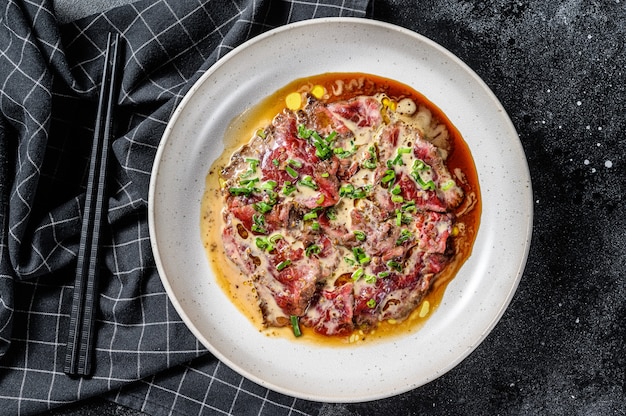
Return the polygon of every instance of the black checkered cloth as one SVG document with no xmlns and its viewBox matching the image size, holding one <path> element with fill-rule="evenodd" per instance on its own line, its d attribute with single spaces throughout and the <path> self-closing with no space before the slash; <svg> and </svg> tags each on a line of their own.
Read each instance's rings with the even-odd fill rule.
<svg viewBox="0 0 626 416">
<path fill-rule="evenodd" d="M 151 168 L 166 123 L 183 96 L 204 71 L 239 44 L 269 29 L 299 20 L 332 16 L 365 16 L 367 0 L 220 0 L 145 0 L 120 7 L 64 25 L 58 23 L 51 0 L 1 0 L 0 19 L 0 414 L 15 415 L 34 414 L 82 399 L 101 395 L 153 415 L 302 415 L 317 414 L 324 405 L 277 394 L 248 381 L 218 361 L 195 339 L 173 308 L 160 281 L 151 251 L 147 221 L 147 199 Z M 101 242 L 105 255 L 99 290 L 94 375 L 89 378 L 70 378 L 63 371 L 89 158 L 107 35 L 111 31 L 120 33 L 124 41 L 124 64 L 109 176 L 107 231 Z"/>
</svg>

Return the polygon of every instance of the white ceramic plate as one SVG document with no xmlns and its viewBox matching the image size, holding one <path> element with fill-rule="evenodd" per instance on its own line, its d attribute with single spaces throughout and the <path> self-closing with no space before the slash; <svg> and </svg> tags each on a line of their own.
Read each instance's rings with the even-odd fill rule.
<svg viewBox="0 0 626 416">
<path fill-rule="evenodd" d="M 496 324 L 513 296 L 524 268 L 530 243 L 532 223 L 532 197 L 530 177 L 524 153 L 513 125 L 495 96 L 474 72 L 452 54 L 430 40 L 403 28 L 370 20 L 350 18 L 330 18 L 307 21 L 282 27 L 257 37 L 235 49 L 206 72 L 186 95 L 170 121 L 160 144 L 153 170 L 149 198 L 149 223 L 156 262 L 164 285 L 180 316 L 203 344 L 222 361 L 244 376 L 275 391 L 310 400 L 333 402 L 356 402 L 388 397 L 420 386 L 444 374 L 474 350 Z M 268 337 L 262 334 L 234 307 L 215 281 L 201 242 L 199 224 L 201 199 L 209 166 L 223 150 L 222 136 L 231 119 L 292 80 L 326 72 L 367 72 L 398 80 L 417 89 L 443 110 L 465 138 L 472 152 L 478 172 L 483 204 L 482 220 L 472 255 L 448 287 L 439 308 L 419 331 L 408 336 L 351 348 L 320 347 L 290 339 Z"/>
</svg>

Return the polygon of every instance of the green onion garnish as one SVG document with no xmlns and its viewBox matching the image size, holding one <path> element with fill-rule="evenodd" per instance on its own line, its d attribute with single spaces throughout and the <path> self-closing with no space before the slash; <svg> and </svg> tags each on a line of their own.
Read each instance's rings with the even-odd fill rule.
<svg viewBox="0 0 626 416">
<path fill-rule="evenodd" d="M 377 276 L 371 275 L 366 274 L 364 277 L 364 281 L 368 284 L 372 284 L 376 282 L 377 278 L 375 277 Z"/>
<path fill-rule="evenodd" d="M 277 271 L 281 271 L 285 269 L 286 267 L 290 266 L 292 262 L 291 261 L 290 259 L 285 259 L 287 260 L 282 261 L 276 265 L 276 269 Z"/>
<path fill-rule="evenodd" d="M 356 239 L 360 241 L 364 241 L 366 240 L 366 236 L 365 232 L 358 230 L 356 230 L 352 233 L 354 233 Z"/>
<path fill-rule="evenodd" d="M 300 161 L 292 159 L 288 159 L 287 162 L 287 164 L 295 168 L 301 168 L 303 164 Z"/>
<path fill-rule="evenodd" d="M 253 204 L 254 209 L 262 214 L 264 214 L 272 210 L 273 206 L 264 201 L 260 201 Z"/>
<path fill-rule="evenodd" d="M 390 269 L 402 272 L 402 264 L 399 262 L 392 260 L 391 260 L 387 262 L 387 265 Z"/>
<path fill-rule="evenodd" d="M 318 218 L 317 212 L 313 211 L 305 214 L 304 213 L 303 220 L 306 221 Z"/>
<path fill-rule="evenodd" d="M 395 172 L 393 169 L 389 169 L 385 171 L 385 175 L 381 178 L 381 182 L 385 184 L 388 183 L 393 183 L 395 180 Z"/>
<path fill-rule="evenodd" d="M 373 308 L 376 307 L 376 300 L 372 298 L 373 299 L 369 299 L 366 304 L 369 308 Z"/>
<path fill-rule="evenodd" d="M 290 321 L 292 326 L 293 332 L 295 337 L 299 337 L 302 335 L 301 330 L 299 324 L 299 320 L 298 316 L 294 315 L 290 315 Z"/>
<path fill-rule="evenodd" d="M 297 188 L 289 181 L 285 181 L 283 185 L 282 191 L 281 191 L 284 195 L 288 196 L 292 194 Z"/>
<path fill-rule="evenodd" d="M 262 234 L 267 234 L 267 231 L 265 227 L 265 219 L 263 215 L 259 215 L 255 214 L 252 216 L 253 222 L 251 229 L 254 233 L 255 232 Z"/>
<path fill-rule="evenodd" d="M 312 256 L 310 255 L 319 254 L 321 251 L 321 247 L 315 244 L 310 244 L 305 250 L 305 255 L 308 257 Z"/>
<path fill-rule="evenodd" d="M 357 270 L 353 272 L 351 276 L 352 280 L 356 281 L 361 277 L 363 276 L 364 272 L 363 268 L 358 268 Z"/>
<path fill-rule="evenodd" d="M 294 179 L 298 177 L 298 172 L 294 170 L 291 166 L 287 165 L 285 167 L 285 171 L 287 172 L 290 177 L 294 178 Z"/>
<path fill-rule="evenodd" d="M 272 180 L 268 180 L 259 185 L 259 188 L 263 190 L 273 190 L 277 186 L 277 182 Z"/>
<path fill-rule="evenodd" d="M 357 263 L 363 265 L 369 263 L 371 259 L 364 251 L 361 247 L 356 247 L 352 249 L 354 257 Z"/>
<path fill-rule="evenodd" d="M 300 185 L 308 187 L 312 189 L 317 190 L 317 185 L 314 181 L 312 177 L 308 175 L 306 175 L 297 183 L 300 184 Z"/>
<path fill-rule="evenodd" d="M 410 231 L 406 229 L 402 229 L 400 235 L 396 241 L 396 245 L 400 245 L 409 240 L 413 237 L 413 235 Z"/>
<path fill-rule="evenodd" d="M 274 248 L 273 244 L 272 244 L 268 238 L 264 237 L 257 237 L 255 240 L 255 245 L 260 249 L 268 252 L 273 250 Z"/>
<path fill-rule="evenodd" d="M 452 188 L 455 184 L 454 180 L 451 179 L 442 184 L 441 189 L 444 191 L 446 191 Z"/>
</svg>

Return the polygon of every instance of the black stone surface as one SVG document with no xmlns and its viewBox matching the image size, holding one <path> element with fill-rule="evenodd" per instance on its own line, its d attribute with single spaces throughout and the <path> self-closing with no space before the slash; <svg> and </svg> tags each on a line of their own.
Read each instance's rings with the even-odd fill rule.
<svg viewBox="0 0 626 416">
<path fill-rule="evenodd" d="M 439 43 L 467 63 L 492 88 L 513 121 L 525 150 L 533 182 L 535 219 L 533 239 L 527 266 L 513 301 L 492 333 L 468 358 L 450 372 L 427 385 L 397 397 L 363 404 L 324 405 L 323 416 L 379 415 L 626 415 L 626 214 L 624 198 L 626 191 L 626 47 L 626 0 L 547 2 L 543 0 L 432 1 L 417 2 L 382 0 L 373 2 L 372 11 L 374 18 L 407 27 Z M 140 414 L 100 400 L 47 413 L 51 415 L 136 415 Z"/>
</svg>

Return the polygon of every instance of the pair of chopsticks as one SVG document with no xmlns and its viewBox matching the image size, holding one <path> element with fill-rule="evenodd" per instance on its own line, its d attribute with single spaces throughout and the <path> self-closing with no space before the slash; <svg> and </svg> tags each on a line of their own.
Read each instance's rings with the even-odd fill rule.
<svg viewBox="0 0 626 416">
<path fill-rule="evenodd" d="M 100 237 L 106 215 L 106 178 L 112 126 L 113 109 L 116 98 L 118 78 L 118 58 L 120 46 L 120 35 L 110 33 L 107 40 L 107 46 L 92 146 L 85 206 L 83 216 L 73 298 L 71 311 L 64 372 L 70 375 L 90 375 L 92 370 L 94 349 L 94 332 L 97 304 L 97 286 L 100 264 Z"/>
</svg>

